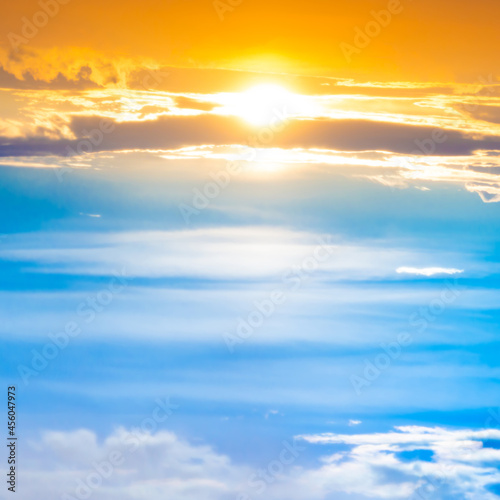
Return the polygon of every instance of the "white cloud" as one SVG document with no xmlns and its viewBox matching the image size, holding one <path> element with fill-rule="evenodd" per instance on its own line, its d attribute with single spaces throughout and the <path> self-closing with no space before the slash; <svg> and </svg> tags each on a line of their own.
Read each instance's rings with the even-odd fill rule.
<svg viewBox="0 0 500 500">
<path fill-rule="evenodd" d="M 483 202 L 487 203 L 491 203 L 500 202 L 500 187 L 498 183 L 482 183 L 471 183 L 466 185 L 466 189 L 471 192 L 477 193 L 481 198 Z"/>
<path fill-rule="evenodd" d="M 325 496 L 333 491 L 362 495 L 358 498 L 420 498 L 428 498 L 429 492 L 433 492 L 432 498 L 443 500 L 462 498 L 469 500 L 499 498 L 488 491 L 488 486 L 500 483 L 500 450 L 484 447 L 482 440 L 500 440 L 500 430 L 495 429 L 481 430 L 451 430 L 413 426 L 397 427 L 394 432 L 350 435 L 326 434 L 298 436 L 299 438 L 313 444 L 338 444 L 351 446 L 351 450 L 323 458 L 325 465 L 318 470 L 305 472 L 304 478 L 322 485 Z M 432 452 L 432 460 L 418 459 L 418 453 L 423 451 Z M 411 459 L 403 459 L 400 453 L 414 452 Z"/>
<path fill-rule="evenodd" d="M 385 433 L 349 435 L 325 434 L 300 436 L 302 440 L 315 444 L 344 445 L 342 450 L 322 458 L 318 465 L 307 468 L 294 463 L 288 466 L 259 492 L 250 479 L 256 471 L 253 467 L 237 464 L 207 445 L 193 445 L 170 432 L 162 431 L 155 434 L 140 432 L 132 434 L 121 427 L 101 442 L 90 430 L 45 433 L 39 441 L 29 443 L 29 449 L 25 453 L 24 480 L 18 498 L 25 499 L 53 500 L 66 493 L 76 498 L 76 485 L 101 484 L 91 488 L 93 500 L 162 500 L 167 497 L 172 500 L 231 500 L 260 498 L 267 500 L 345 500 L 418 498 L 418 494 L 432 491 L 434 500 L 449 500 L 459 498 L 467 500 L 492 500 L 497 497 L 489 492 L 489 486 L 500 483 L 500 451 L 483 445 L 482 440 L 500 440 L 500 430 L 453 430 L 408 426 Z M 108 473 L 97 473 L 104 461 L 110 461 L 113 452 L 121 453 L 123 460 Z M 433 453 L 432 460 L 417 458 L 422 449 Z M 415 452 L 403 458 L 402 452 Z M 266 469 L 271 463 L 261 465 Z"/>
<path fill-rule="evenodd" d="M 430 277 L 435 275 L 444 274 L 449 275 L 460 274 L 464 272 L 464 270 L 453 268 L 431 267 L 424 268 L 408 267 L 400 267 L 396 270 L 398 274 L 412 274 Z"/>
<path fill-rule="evenodd" d="M 302 435 L 300 438 L 312 443 L 321 444 L 341 443 L 353 445 L 360 445 L 364 444 L 383 445 L 391 446 L 395 444 L 401 445 L 412 444 L 422 444 L 452 442 L 459 440 L 481 439 L 485 440 L 487 439 L 500 440 L 500 430 L 495 429 L 477 430 L 464 430 L 452 431 L 437 427 L 432 428 L 417 426 L 401 426 L 395 428 L 397 432 L 366 434 L 344 435 L 330 433 L 314 435 Z"/>
<path fill-rule="evenodd" d="M 163 431 L 153 434 L 141 431 L 128 431 L 120 427 L 100 443 L 95 433 L 88 430 L 79 430 L 71 432 L 46 432 L 38 442 L 31 442 L 29 464 L 23 471 L 24 478 L 19 487 L 20 498 L 46 500 L 65 498 L 69 500 L 90 497 L 94 500 L 159 500 L 167 497 L 173 500 L 197 500 L 201 498 L 209 500 L 235 499 L 239 489 L 239 484 L 247 478 L 252 469 L 233 465 L 227 456 L 217 453 L 208 445 L 193 445 L 169 432 Z"/>
<path fill-rule="evenodd" d="M 80 212 L 79 215 L 85 216 L 93 218 L 101 218 L 101 216 L 100 214 L 96 214 L 86 213 Z"/>
<path fill-rule="evenodd" d="M 94 233 L 72 233 L 70 238 L 64 233 L 45 233 L 42 244 L 39 235 L 13 235 L 0 252 L 0 259 L 37 263 L 37 272 L 66 273 L 89 275 L 108 275 L 113 271 L 125 268 L 129 275 L 140 277 L 170 277 L 224 279 L 279 279 L 295 267 L 309 267 L 314 271 L 308 274 L 341 280 L 387 279 L 394 275 L 394 262 L 408 261 L 419 262 L 428 260 L 432 255 L 409 248 L 401 248 L 400 242 L 394 241 L 377 242 L 370 240 L 355 243 L 343 240 L 335 235 L 324 235 L 284 229 L 280 227 L 224 227 L 189 230 Z M 462 272 L 458 269 L 430 268 L 412 268 L 400 267 L 397 272 L 436 273 Z M 459 254 L 444 253 L 436 255 L 441 259 L 464 260 Z M 96 218 L 97 214 L 81 214 Z M 436 258 L 435 250 L 431 257 Z"/>
<path fill-rule="evenodd" d="M 356 426 L 361 424 L 363 422 L 359 420 L 355 420 L 351 419 L 350 421 L 349 419 L 348 425 L 351 426 Z"/>
</svg>

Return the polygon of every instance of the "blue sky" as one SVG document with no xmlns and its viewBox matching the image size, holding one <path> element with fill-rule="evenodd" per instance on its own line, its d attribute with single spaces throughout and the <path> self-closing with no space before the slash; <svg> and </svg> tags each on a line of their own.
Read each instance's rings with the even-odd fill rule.
<svg viewBox="0 0 500 500">
<path fill-rule="evenodd" d="M 445 452 L 441 441 L 401 449 L 383 473 L 376 468 L 391 454 L 380 447 L 376 460 L 347 443 L 321 444 L 323 434 L 382 436 L 398 425 L 476 431 L 486 428 L 494 454 L 499 421 L 497 348 L 499 204 L 485 203 L 475 194 L 448 183 L 437 183 L 428 191 L 387 187 L 343 172 L 314 167 L 287 177 L 274 173 L 263 179 L 234 181 L 215 201 L 186 224 L 178 208 L 207 177 L 196 172 L 189 159 L 162 170 L 150 153 L 108 159 L 113 168 L 70 171 L 60 183 L 53 169 L 2 167 L 2 333 L 5 356 L 1 366 L 3 382 L 18 384 L 22 453 L 29 458 L 28 471 L 46 470 L 48 477 L 57 477 L 63 457 L 73 466 L 47 490 L 47 495 L 73 494 L 78 477 L 85 477 L 93 466 L 78 463 L 95 433 L 95 457 L 105 454 L 121 431 L 140 426 L 157 405 L 157 398 L 168 398 L 177 409 L 143 441 L 141 453 L 151 452 L 147 439 L 172 441 L 205 464 L 224 462 L 228 470 L 186 472 L 181 458 L 177 477 L 192 477 L 189 483 L 222 477 L 224 488 L 202 489 L 208 498 L 232 498 L 249 489 L 253 499 L 261 489 L 247 479 L 278 457 L 286 441 L 292 443 L 295 436 L 317 436 L 301 443 L 299 456 L 265 487 L 268 498 L 283 498 L 323 475 L 314 498 L 397 498 L 383 489 L 399 484 L 401 493 L 419 485 L 418 464 L 439 464 L 432 456 Z M 434 493 L 435 498 L 478 498 L 495 490 L 496 478 L 491 459 L 473 458 L 478 469 L 453 473 Z M 51 343 L 49 334 L 59 334 L 75 323 L 81 331 L 41 367 L 33 357 Z M 269 315 L 245 339 L 238 336 L 238 327 L 278 290 L 282 294 Z M 345 476 L 344 466 L 369 471 L 370 483 L 360 487 L 334 479 Z M 120 491 L 120 480 L 114 478 L 92 491 L 95 498 L 111 498 Z M 325 466 L 326 457 L 341 453 L 336 470 Z M 143 162 L 149 170 L 145 176 L 130 166 Z M 456 438 L 454 446 L 466 446 L 469 441 Z M 193 493 L 179 486 L 179 498 Z M 42 449 L 52 458 L 42 465 Z M 315 259 L 317 247 L 328 249 Z M 238 340 L 228 349 L 227 338 Z M 402 471 L 408 462 L 414 472 Z"/>
<path fill-rule="evenodd" d="M 20 455 L 19 497 L 46 500 L 250 500 L 495 499 L 500 493 L 500 421 L 498 348 L 500 233 L 500 84 L 494 74 L 434 82 L 342 77 L 314 70 L 302 75 L 185 66 L 94 57 L 80 51 L 70 66 L 62 52 L 47 53 L 34 47 L 4 61 L 0 46 L 0 290 L 1 380 L 18 388 Z"/>
<path fill-rule="evenodd" d="M 20 500 L 490 500 L 500 497 L 499 305 L 500 251 L 500 78 L 496 64 L 500 3 L 486 0 L 472 2 L 383 0 L 296 1 L 230 0 L 176 1 L 140 0 L 17 0 L 5 8 L 0 20 L 0 374 L 5 389 L 16 385 L 18 451 L 16 494 Z"/>
</svg>

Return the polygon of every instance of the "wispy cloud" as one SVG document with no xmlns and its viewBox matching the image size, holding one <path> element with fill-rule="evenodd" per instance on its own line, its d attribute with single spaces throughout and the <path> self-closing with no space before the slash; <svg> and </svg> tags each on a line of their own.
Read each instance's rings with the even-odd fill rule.
<svg viewBox="0 0 500 500">
<path fill-rule="evenodd" d="M 85 216 L 93 218 L 99 218 L 102 216 L 99 214 L 93 214 L 80 212 L 79 215 Z"/>
<path fill-rule="evenodd" d="M 449 275 L 460 274 L 464 272 L 464 270 L 453 268 L 431 267 L 422 268 L 410 267 L 400 267 L 396 270 L 398 274 L 410 274 L 429 277 L 436 275 Z"/>
</svg>

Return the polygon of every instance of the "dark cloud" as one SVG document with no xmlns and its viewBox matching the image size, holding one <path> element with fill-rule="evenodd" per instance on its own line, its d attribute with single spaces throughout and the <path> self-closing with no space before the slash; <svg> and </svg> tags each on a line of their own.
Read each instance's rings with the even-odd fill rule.
<svg viewBox="0 0 500 500">
<path fill-rule="evenodd" d="M 177 108 L 191 109 L 203 111 L 211 111 L 217 107 L 217 105 L 212 103 L 200 101 L 200 100 L 180 96 L 175 98 L 175 103 Z"/>
<path fill-rule="evenodd" d="M 176 116 L 163 116 L 153 121 L 116 123 L 114 132 L 104 138 L 103 145 L 105 149 L 150 148 L 173 148 L 209 144 L 217 145 L 232 144 L 248 144 L 264 147 L 303 148 L 320 148 L 347 151 L 386 151 L 404 154 L 416 153 L 435 155 L 468 155 L 478 149 L 500 149 L 500 138 L 494 137 L 479 139 L 469 137 L 459 131 L 441 130 L 430 127 L 378 122 L 365 120 L 296 120 L 281 124 L 282 131 L 275 132 L 269 141 L 269 128 L 255 129 L 238 118 L 210 115 L 180 117 Z M 74 133 L 80 137 L 82 129 L 89 130 L 98 128 L 99 118 L 78 117 L 73 120 L 72 127 Z"/>
<path fill-rule="evenodd" d="M 61 72 L 53 79 L 49 81 L 39 80 L 34 77 L 30 72 L 24 72 L 22 81 L 14 75 L 10 73 L 0 66 L 0 88 L 9 89 L 24 89 L 43 90 L 47 89 L 58 90 L 84 90 L 98 88 L 101 87 L 92 80 L 92 71 L 90 67 L 82 66 L 79 71 L 76 79 L 72 80 L 67 79 Z"/>
<path fill-rule="evenodd" d="M 164 113 L 169 111 L 169 108 L 165 106 L 147 105 L 148 106 L 143 106 L 139 111 L 139 115 L 141 119 L 148 115 L 153 114 L 157 114 Z"/>
<path fill-rule="evenodd" d="M 393 152 L 403 154 L 420 154 L 445 156 L 468 155 L 478 149 L 500 149 L 500 138 L 495 137 L 479 139 L 473 139 L 458 131 L 438 129 L 432 127 L 411 125 L 363 120 L 316 120 L 305 122 L 301 121 L 290 123 L 279 142 L 284 147 L 322 148 L 346 151 L 367 151 L 372 150 Z"/>
<path fill-rule="evenodd" d="M 77 141 L 65 140 L 66 139 L 52 140 L 44 137 L 12 138 L 2 138 L 0 140 L 0 157 L 17 156 L 35 156 L 56 155 L 63 156 L 67 154 L 67 147 L 76 145 Z"/>
<path fill-rule="evenodd" d="M 135 122 L 117 122 L 106 126 L 107 133 L 99 133 L 103 120 L 98 117 L 74 117 L 70 127 L 78 140 L 51 140 L 43 138 L 0 139 L 0 156 L 18 156 L 48 154 L 67 154 L 68 146 L 76 150 L 107 151 L 130 149 L 175 149 L 186 146 L 240 144 L 262 147 L 301 148 L 317 148 L 344 151 L 384 151 L 403 154 L 419 154 L 448 156 L 469 155 L 476 150 L 500 150 L 500 137 L 490 136 L 482 137 L 471 137 L 457 131 L 437 129 L 431 127 L 379 122 L 364 120 L 294 120 L 281 125 L 282 130 L 270 134 L 270 129 L 255 129 L 242 120 L 233 117 L 210 115 L 194 116 L 162 116 L 155 120 Z M 89 148 L 89 136 L 96 142 Z"/>
<path fill-rule="evenodd" d="M 474 172 L 490 174 L 495 175 L 500 175 L 500 167 L 496 166 L 477 166 L 471 165 L 473 166 L 468 166 L 468 170 L 474 171 Z"/>
<path fill-rule="evenodd" d="M 479 105 L 475 105 L 469 112 L 470 115 L 476 119 L 492 123 L 499 124 L 500 122 L 500 106 Z"/>
<path fill-rule="evenodd" d="M 384 86 L 360 85 L 347 80 L 334 78 L 265 73 L 206 68 L 191 68 L 165 67 L 158 69 L 132 67 L 127 70 L 128 74 L 122 82 L 129 88 L 139 90 L 163 91 L 177 93 L 199 93 L 238 92 L 259 84 L 272 83 L 286 87 L 299 94 L 312 95 L 337 95 L 350 94 L 383 97 L 416 98 L 439 95 L 454 95 L 454 87 L 445 85 L 435 86 L 406 86 L 402 85 L 398 87 Z M 0 88 L 45 89 L 71 89 L 82 90 L 103 87 L 95 81 L 97 80 L 104 85 L 114 85 L 120 81 L 120 72 L 112 62 L 100 61 L 98 66 L 101 77 L 107 75 L 105 79 L 98 79 L 89 65 L 83 65 L 75 78 L 69 78 L 62 72 L 55 78 L 51 80 L 36 79 L 29 70 L 24 71 L 22 80 L 17 78 L 0 66 Z M 207 110 L 209 104 L 194 100 L 191 102 L 186 101 L 179 106 L 194 109 Z M 9 58 L 14 62 L 22 62 L 25 52 L 19 52 Z M 486 95 L 491 95 L 492 90 L 488 90 Z M 27 52 L 31 57 L 37 54 Z M 463 88 L 462 95 L 468 95 Z M 476 89 L 475 94 L 479 94 Z"/>
</svg>

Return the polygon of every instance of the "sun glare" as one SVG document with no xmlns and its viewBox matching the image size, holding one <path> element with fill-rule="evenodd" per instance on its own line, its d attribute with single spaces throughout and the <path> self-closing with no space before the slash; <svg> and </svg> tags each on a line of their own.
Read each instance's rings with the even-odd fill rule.
<svg viewBox="0 0 500 500">
<path fill-rule="evenodd" d="M 278 85 L 270 84 L 263 84 L 252 88 L 240 94 L 240 101 L 237 105 L 236 114 L 254 125 L 265 125 L 274 117 L 278 120 L 284 118 L 286 111 L 286 107 L 293 98 L 293 94 L 286 89 Z"/>
<path fill-rule="evenodd" d="M 300 96 L 277 84 L 261 84 L 239 93 L 225 94 L 220 101 L 224 107 L 224 111 L 229 114 L 235 115 L 256 126 L 269 126 L 278 124 L 290 118 L 307 115 L 315 111 L 314 104 L 308 100 L 306 96 Z"/>
</svg>

